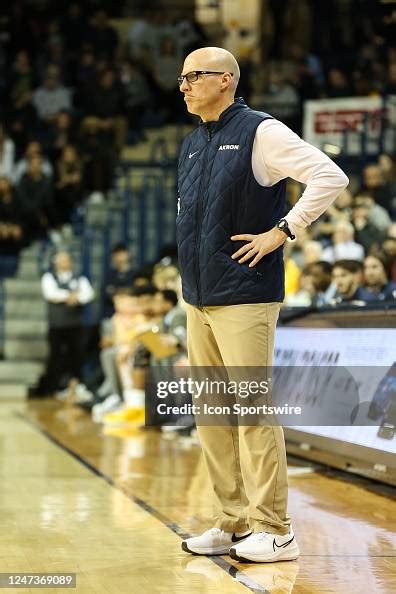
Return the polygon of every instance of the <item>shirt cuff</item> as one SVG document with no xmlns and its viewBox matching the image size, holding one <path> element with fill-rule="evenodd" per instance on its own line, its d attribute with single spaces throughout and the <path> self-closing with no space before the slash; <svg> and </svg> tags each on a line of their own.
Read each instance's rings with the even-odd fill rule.
<svg viewBox="0 0 396 594">
<path fill-rule="evenodd" d="M 284 218 L 287 222 L 289 228 L 291 232 L 295 237 L 297 240 L 301 234 L 306 227 L 303 226 L 298 224 L 297 223 L 286 216 Z"/>
</svg>

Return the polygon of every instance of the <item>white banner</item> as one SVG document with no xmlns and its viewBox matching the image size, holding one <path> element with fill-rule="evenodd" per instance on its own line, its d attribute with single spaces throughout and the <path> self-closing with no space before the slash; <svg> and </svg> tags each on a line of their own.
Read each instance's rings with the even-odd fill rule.
<svg viewBox="0 0 396 594">
<path fill-rule="evenodd" d="M 375 156 L 380 150 L 380 138 L 384 117 L 387 123 L 383 138 L 384 150 L 388 152 L 395 152 L 396 96 L 389 96 L 384 104 L 382 97 L 361 97 L 313 100 L 306 101 L 304 105 L 304 113 L 303 136 L 306 141 L 323 150 L 326 144 L 334 145 L 342 150 L 345 155 L 355 156 L 364 153 Z"/>
<path fill-rule="evenodd" d="M 335 366 L 345 367 L 351 374 L 359 388 L 360 401 L 367 402 L 381 397 L 380 386 L 384 383 L 394 367 L 396 360 L 396 328 L 310 328 L 278 327 L 276 333 L 274 359 L 274 366 L 324 366 L 328 367 Z M 305 432 L 337 439 L 389 452 L 396 453 L 396 437 L 390 440 L 378 437 L 378 420 L 371 426 L 327 426 L 315 427 L 309 426 L 293 427 L 293 429 L 300 429 Z M 300 388 L 309 399 L 309 389 L 301 385 Z M 340 389 L 340 407 L 342 404 L 342 394 Z M 390 398 L 395 391 L 391 388 Z M 299 402 L 304 406 L 303 397 Z"/>
</svg>

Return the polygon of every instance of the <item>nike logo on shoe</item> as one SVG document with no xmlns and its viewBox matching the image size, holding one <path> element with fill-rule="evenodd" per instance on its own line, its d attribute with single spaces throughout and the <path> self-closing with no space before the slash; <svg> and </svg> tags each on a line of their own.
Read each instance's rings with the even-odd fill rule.
<svg viewBox="0 0 396 594">
<path fill-rule="evenodd" d="M 251 535 L 252 534 L 251 532 L 249 533 L 239 537 L 238 538 L 234 532 L 232 535 L 232 539 L 231 537 L 232 542 L 239 542 L 241 540 L 245 539 Z"/>
<path fill-rule="evenodd" d="M 189 155 L 189 159 L 190 159 L 200 151 L 195 151 L 197 152 L 191 153 Z"/>
<path fill-rule="evenodd" d="M 294 534 L 293 537 L 288 541 L 280 545 L 277 545 L 275 538 L 273 540 L 273 550 L 275 553 L 276 548 L 284 548 L 288 546 L 294 539 Z"/>
</svg>

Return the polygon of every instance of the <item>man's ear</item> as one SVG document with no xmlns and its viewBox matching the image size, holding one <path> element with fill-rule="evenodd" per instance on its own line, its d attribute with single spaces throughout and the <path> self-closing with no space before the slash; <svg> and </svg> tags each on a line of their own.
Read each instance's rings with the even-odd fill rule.
<svg viewBox="0 0 396 594">
<path fill-rule="evenodd" d="M 230 88 L 230 86 L 232 81 L 232 77 L 229 73 L 225 73 L 222 75 L 221 84 L 221 90 L 224 91 L 225 91 Z"/>
</svg>

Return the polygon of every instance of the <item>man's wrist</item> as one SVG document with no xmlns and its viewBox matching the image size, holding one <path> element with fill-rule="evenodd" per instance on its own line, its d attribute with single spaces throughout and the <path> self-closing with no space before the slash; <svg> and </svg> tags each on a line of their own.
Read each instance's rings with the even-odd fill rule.
<svg viewBox="0 0 396 594">
<path fill-rule="evenodd" d="M 279 230 L 283 232 L 290 240 L 294 240 L 295 236 L 292 232 L 289 226 L 288 222 L 285 218 L 281 218 L 278 222 L 276 226 Z"/>
<path fill-rule="evenodd" d="M 287 235 L 287 234 L 276 226 L 272 229 L 272 230 L 277 238 L 283 243 L 285 242 L 288 236 Z"/>
</svg>

